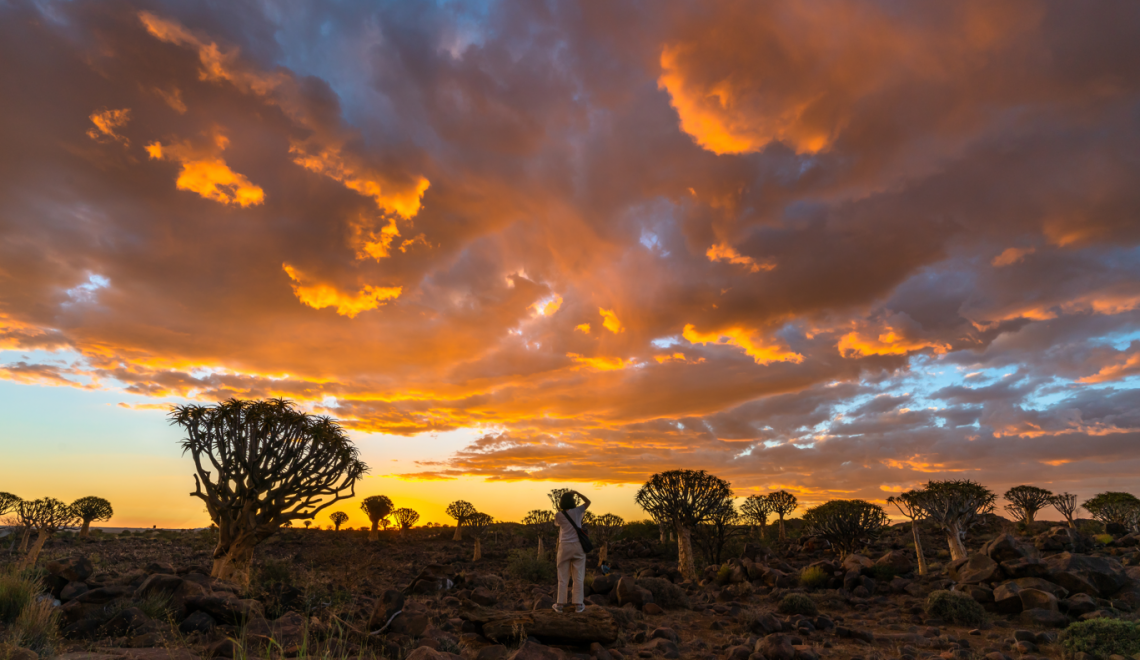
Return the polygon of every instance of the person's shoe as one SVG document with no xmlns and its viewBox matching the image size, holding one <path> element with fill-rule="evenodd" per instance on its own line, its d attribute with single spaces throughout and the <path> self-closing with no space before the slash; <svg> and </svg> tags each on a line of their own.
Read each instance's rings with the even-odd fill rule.
<svg viewBox="0 0 1140 660">
<path fill-rule="evenodd" d="M 576 613 L 581 613 L 585 611 L 585 605 L 581 603 L 580 603 L 576 605 Z"/>
<path fill-rule="evenodd" d="M 552 604 L 552 608 L 555 612 L 559 613 L 563 613 L 564 609 L 563 610 L 563 605 L 558 603 Z"/>
</svg>

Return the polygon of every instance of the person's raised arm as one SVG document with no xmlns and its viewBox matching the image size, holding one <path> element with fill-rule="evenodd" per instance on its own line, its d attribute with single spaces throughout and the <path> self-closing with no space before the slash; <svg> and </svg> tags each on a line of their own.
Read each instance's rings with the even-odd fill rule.
<svg viewBox="0 0 1140 660">
<path fill-rule="evenodd" d="M 571 491 L 576 495 L 582 499 L 584 503 L 584 507 L 587 508 L 590 506 L 591 502 L 586 496 L 578 491 Z"/>
</svg>

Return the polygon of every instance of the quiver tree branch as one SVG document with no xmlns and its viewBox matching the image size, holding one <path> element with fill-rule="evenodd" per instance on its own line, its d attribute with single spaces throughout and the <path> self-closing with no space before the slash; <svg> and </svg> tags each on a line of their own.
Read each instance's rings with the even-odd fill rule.
<svg viewBox="0 0 1140 660">
<path fill-rule="evenodd" d="M 1062 515 L 1070 528 L 1075 528 L 1075 514 L 1078 508 L 1077 497 L 1075 494 L 1065 492 L 1060 494 L 1055 495 L 1050 498 L 1050 505 Z"/>
<path fill-rule="evenodd" d="M 361 505 L 361 509 L 365 512 L 369 519 L 371 524 L 369 535 L 369 540 L 374 541 L 378 539 L 378 528 L 382 523 L 385 528 L 387 527 L 387 517 L 394 511 L 394 506 L 391 500 L 387 496 L 381 495 L 375 495 L 364 499 Z"/>
<path fill-rule="evenodd" d="M 310 519 L 339 500 L 355 497 L 354 484 L 369 468 L 358 458 L 358 451 L 340 425 L 329 417 L 308 415 L 284 399 L 249 401 L 233 399 L 213 406 L 189 405 L 175 407 L 170 414 L 171 423 L 187 432 L 181 446 L 194 460 L 196 490 L 190 494 L 205 501 L 207 511 L 220 531 L 211 575 L 216 578 L 247 580 L 254 548 L 288 520 Z"/>
<path fill-rule="evenodd" d="M 911 521 L 912 533 L 916 551 L 919 575 L 925 576 L 928 570 L 921 539 L 918 522 L 926 517 L 921 505 L 921 491 L 912 490 L 888 498 L 887 503 L 893 505 L 906 517 Z"/>
<path fill-rule="evenodd" d="M 19 497 L 13 494 L 5 492 L 0 492 L 0 515 L 5 515 L 16 510 L 17 505 L 22 501 Z"/>
<path fill-rule="evenodd" d="M 20 569 L 33 568 L 46 541 L 59 530 L 77 526 L 79 519 L 71 506 L 53 498 L 45 498 L 32 501 L 21 501 L 15 509 L 20 522 L 27 530 L 37 532 L 37 538 L 25 556 L 16 566 Z"/>
<path fill-rule="evenodd" d="M 679 569 L 684 579 L 697 580 L 691 537 L 693 527 L 705 522 L 723 508 L 725 500 L 732 500 L 732 492 L 729 483 L 704 471 L 684 470 L 673 470 L 653 475 L 639 490 L 635 499 L 638 504 L 658 520 L 670 522 L 676 532 L 679 557 Z"/>
<path fill-rule="evenodd" d="M 1020 511 L 1020 517 L 1027 525 L 1033 523 L 1037 512 L 1049 505 L 1052 492 L 1038 487 L 1027 485 L 1019 485 L 1008 490 L 1003 496 L 1012 506 Z"/>
<path fill-rule="evenodd" d="M 109 521 L 113 515 L 113 509 L 110 502 L 102 497 L 88 496 L 76 500 L 71 505 L 75 513 L 82 522 L 80 537 L 88 538 L 90 524 L 95 521 Z"/>
</svg>

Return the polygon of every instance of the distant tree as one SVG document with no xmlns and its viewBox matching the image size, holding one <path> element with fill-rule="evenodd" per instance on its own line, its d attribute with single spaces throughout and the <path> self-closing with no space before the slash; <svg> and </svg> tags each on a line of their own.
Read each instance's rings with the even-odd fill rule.
<svg viewBox="0 0 1140 660">
<path fill-rule="evenodd" d="M 741 518 L 735 507 L 731 498 L 726 498 L 721 501 L 720 506 L 713 511 L 704 522 L 694 527 L 694 533 L 705 556 L 707 564 L 721 564 L 723 550 L 728 541 L 737 536 L 743 531 L 740 526 Z"/>
<path fill-rule="evenodd" d="M 918 522 L 926 517 L 921 505 L 921 495 L 919 491 L 912 490 L 888 498 L 887 502 L 893 505 L 906 517 L 911 521 L 913 537 L 916 551 L 919 575 L 925 576 L 928 570 L 923 548 Z"/>
<path fill-rule="evenodd" d="M 581 525 L 584 527 L 588 527 L 594 525 L 596 521 L 597 517 L 591 512 L 587 510 L 583 513 Z"/>
<path fill-rule="evenodd" d="M 411 528 L 419 520 L 420 516 L 417 512 L 409 508 L 401 508 L 395 510 L 392 515 L 396 522 L 401 533 Z"/>
<path fill-rule="evenodd" d="M 767 495 L 766 500 L 769 510 L 778 516 L 779 526 L 779 541 L 786 541 L 785 517 L 793 512 L 798 506 L 797 498 L 792 494 L 782 490 L 771 493 Z"/>
<path fill-rule="evenodd" d="M 807 510 L 803 516 L 809 532 L 824 538 L 839 550 L 841 556 L 845 556 L 853 552 L 862 545 L 864 539 L 877 536 L 890 521 L 883 509 L 877 505 L 861 500 L 833 500 Z"/>
<path fill-rule="evenodd" d="M 1015 523 L 1021 524 L 1025 522 L 1025 511 L 1021 508 L 1012 504 L 1007 504 L 1003 509 L 1008 513 Z"/>
<path fill-rule="evenodd" d="M 305 520 L 303 523 L 306 529 L 307 529 L 312 525 L 312 521 L 310 520 Z"/>
<path fill-rule="evenodd" d="M 369 532 L 369 541 L 376 541 L 378 538 L 378 527 L 382 521 L 384 526 L 387 527 L 387 517 L 391 514 L 394 509 L 393 503 L 387 496 L 381 495 L 374 495 L 364 499 L 361 504 L 361 508 L 367 515 L 371 523 L 371 528 Z"/>
<path fill-rule="evenodd" d="M 474 550 L 473 561 L 479 561 L 482 557 L 481 549 L 482 551 L 481 541 L 484 534 L 488 528 L 494 521 L 491 515 L 478 512 L 469 517 L 467 527 L 474 540 Z"/>
<path fill-rule="evenodd" d="M 17 569 L 28 569 L 34 566 L 46 541 L 59 530 L 74 527 L 79 523 L 80 519 L 71 506 L 53 498 L 46 498 L 32 501 L 21 501 L 16 508 L 16 513 L 21 524 L 26 528 L 37 533 L 37 538 L 23 559 L 17 563 Z"/>
<path fill-rule="evenodd" d="M 593 527 L 595 539 L 599 546 L 599 566 L 608 560 L 608 545 L 620 534 L 625 522 L 621 517 L 614 514 L 605 514 L 598 517 L 594 520 Z"/>
<path fill-rule="evenodd" d="M 770 506 L 766 497 L 762 495 L 749 495 L 741 505 L 740 509 L 741 517 L 751 526 L 760 528 L 760 538 L 763 539 L 768 517 L 771 512 Z"/>
<path fill-rule="evenodd" d="M 453 540 L 458 541 L 462 540 L 462 527 L 467 524 L 470 519 L 477 511 L 471 503 L 462 500 L 458 500 L 448 505 L 445 511 L 451 517 L 456 520 L 456 527 Z"/>
<path fill-rule="evenodd" d="M 982 514 L 993 513 L 996 496 L 992 491 L 971 480 L 949 480 L 945 481 L 930 481 L 919 493 L 918 502 L 923 511 L 924 517 L 936 523 L 945 532 L 952 560 L 964 559 L 967 555 L 965 540 L 968 531 L 980 521 Z"/>
<path fill-rule="evenodd" d="M 1038 487 L 1027 485 L 1020 485 L 1007 490 L 1004 497 L 1012 506 L 1020 511 L 1020 518 L 1027 524 L 1033 524 L 1037 512 L 1049 505 L 1053 492 Z"/>
<path fill-rule="evenodd" d="M 0 492 L 0 515 L 4 515 L 14 511 L 17 505 L 22 501 L 19 497 L 7 492 Z"/>
<path fill-rule="evenodd" d="M 355 497 L 354 484 L 368 469 L 342 427 L 329 417 L 309 415 L 284 399 L 245 401 L 233 399 L 213 406 L 187 405 L 174 407 L 170 420 L 188 434 L 181 444 L 194 460 L 196 489 L 191 495 L 202 499 L 219 530 L 217 546 L 213 554 L 212 577 L 247 582 L 255 546 L 275 533 L 286 520 L 309 519 L 339 500 Z"/>
<path fill-rule="evenodd" d="M 555 513 L 560 509 L 559 505 L 563 494 L 570 492 L 573 489 L 567 488 L 556 488 L 549 491 L 548 495 Z M 575 507 L 579 504 L 577 496 L 575 496 Z"/>
<path fill-rule="evenodd" d="M 1070 528 L 1075 528 L 1075 514 L 1078 508 L 1076 494 L 1065 492 L 1060 494 L 1055 495 L 1050 498 L 1050 505 L 1054 507 L 1064 518 Z"/>
<path fill-rule="evenodd" d="M 108 521 L 113 515 L 113 509 L 110 502 L 102 497 L 88 496 L 76 500 L 71 505 L 75 513 L 83 523 L 79 534 L 81 538 L 88 538 L 91 521 Z"/>
<path fill-rule="evenodd" d="M 554 526 L 554 513 L 548 510 L 537 509 L 529 512 L 523 519 L 523 523 L 537 539 L 537 555 L 540 559 L 544 554 L 543 542 L 543 536 L 547 534 Z"/>
<path fill-rule="evenodd" d="M 343 524 L 348 521 L 349 517 L 347 514 L 341 511 L 337 511 L 330 514 L 329 518 L 333 521 L 334 527 L 334 531 L 338 531 Z"/>
<path fill-rule="evenodd" d="M 1090 514 L 1095 519 L 1106 525 L 1119 525 L 1130 529 L 1135 527 L 1137 518 L 1140 514 L 1140 500 L 1130 493 L 1109 491 L 1100 493 L 1084 503 L 1083 506 Z"/>
<path fill-rule="evenodd" d="M 293 524 L 292 520 L 286 520 L 282 525 L 283 528 L 292 528 Z"/>
<path fill-rule="evenodd" d="M 635 498 L 639 506 L 660 520 L 669 520 L 675 530 L 678 545 L 679 569 L 684 579 L 697 580 L 692 544 L 692 529 L 723 510 L 724 501 L 733 498 L 729 483 L 702 470 L 674 470 L 655 474 L 640 488 Z"/>
</svg>

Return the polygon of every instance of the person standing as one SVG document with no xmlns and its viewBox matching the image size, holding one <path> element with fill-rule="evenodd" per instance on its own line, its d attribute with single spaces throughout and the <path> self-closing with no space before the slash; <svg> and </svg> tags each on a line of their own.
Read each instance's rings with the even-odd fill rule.
<svg viewBox="0 0 1140 660">
<path fill-rule="evenodd" d="M 569 581 L 573 577 L 573 590 L 572 603 L 576 606 L 575 612 L 584 612 L 584 582 L 586 562 L 586 554 L 579 540 L 578 532 L 581 528 L 583 516 L 591 503 L 589 499 L 577 491 L 569 491 L 561 495 L 559 503 L 559 511 L 554 518 L 560 530 L 557 557 L 557 569 L 558 581 L 556 602 L 553 606 L 554 610 L 561 613 L 567 600 Z M 575 507 L 576 497 L 582 498 L 583 504 Z"/>
</svg>

